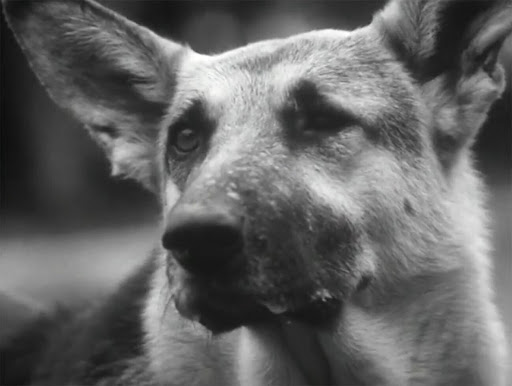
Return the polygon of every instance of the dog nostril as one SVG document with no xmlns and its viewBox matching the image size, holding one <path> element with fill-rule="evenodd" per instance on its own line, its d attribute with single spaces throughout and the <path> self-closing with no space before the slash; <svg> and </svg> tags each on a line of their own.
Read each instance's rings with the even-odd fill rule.
<svg viewBox="0 0 512 386">
<path fill-rule="evenodd" d="M 172 252 L 175 259 L 186 269 L 194 273 L 208 274 L 226 268 L 239 254 L 243 247 L 242 217 L 235 214 L 233 208 L 227 208 L 220 206 L 207 207 L 190 204 L 184 204 L 172 210 L 167 220 L 166 230 L 162 240 L 163 247 Z"/>
<path fill-rule="evenodd" d="M 236 229 L 228 225 L 222 224 L 192 223 L 176 229 L 172 232 L 166 232 L 163 238 L 163 244 L 166 249 L 193 252 L 195 251 L 200 252 L 229 251 L 240 246 L 242 240 L 240 232 Z"/>
</svg>

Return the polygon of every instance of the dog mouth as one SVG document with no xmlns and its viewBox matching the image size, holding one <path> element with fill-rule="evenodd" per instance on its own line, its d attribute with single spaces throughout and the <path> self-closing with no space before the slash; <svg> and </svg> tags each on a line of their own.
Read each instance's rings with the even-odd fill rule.
<svg viewBox="0 0 512 386">
<path fill-rule="evenodd" d="M 262 302 L 261 304 L 273 315 L 282 319 L 297 321 L 320 328 L 329 326 L 336 318 L 340 314 L 342 306 L 342 301 L 332 295 L 327 290 L 323 289 L 317 291 L 314 295 L 310 297 L 308 301 L 304 301 L 291 305 L 286 305 L 269 302 Z"/>
<path fill-rule="evenodd" d="M 274 320 L 297 321 L 316 328 L 328 328 L 336 319 L 342 309 L 342 302 L 329 294 L 324 290 L 318 291 L 306 301 L 298 300 L 287 302 L 263 301 L 254 296 L 236 294 L 228 292 L 218 292 L 210 288 L 189 286 L 185 286 L 175 291 L 173 298 L 175 306 L 179 313 L 187 319 L 198 322 L 213 333 L 218 334 L 228 332 L 242 326 L 253 325 L 268 322 Z"/>
<path fill-rule="evenodd" d="M 183 287 L 176 291 L 173 298 L 176 309 L 185 318 L 199 323 L 215 334 L 226 332 L 248 324 L 260 323 L 272 318 L 272 314 L 267 308 L 260 304 L 250 297 L 233 294 L 223 293 L 219 293 L 207 288 Z"/>
</svg>

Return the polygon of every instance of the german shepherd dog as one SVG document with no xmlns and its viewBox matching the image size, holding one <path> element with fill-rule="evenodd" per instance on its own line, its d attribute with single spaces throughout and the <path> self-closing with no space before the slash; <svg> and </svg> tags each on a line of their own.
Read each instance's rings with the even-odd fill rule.
<svg viewBox="0 0 512 386">
<path fill-rule="evenodd" d="M 352 31 L 320 30 L 281 39 L 258 42 L 217 55 L 201 55 L 183 45 L 161 37 L 90 0 L 3 1 L 5 15 L 33 69 L 54 100 L 84 124 L 110 157 L 113 174 L 134 178 L 159 195 L 162 209 L 162 242 L 143 266 L 100 305 L 66 317 L 41 316 L 3 346 L 4 382 L 46 385 L 390 385 L 505 385 L 506 348 L 503 327 L 492 299 L 483 186 L 473 166 L 471 146 L 490 108 L 504 90 L 504 70 L 496 59 L 501 45 L 512 30 L 512 5 L 511 1 L 391 0 L 369 25 Z"/>
</svg>

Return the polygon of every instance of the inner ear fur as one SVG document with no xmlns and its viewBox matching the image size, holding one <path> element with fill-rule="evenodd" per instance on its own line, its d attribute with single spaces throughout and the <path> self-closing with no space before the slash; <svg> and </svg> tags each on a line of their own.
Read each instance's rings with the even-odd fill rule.
<svg viewBox="0 0 512 386">
<path fill-rule="evenodd" d="M 426 103 L 432 114 L 432 138 L 442 164 L 448 167 L 452 165 L 462 150 L 470 146 L 483 123 L 491 106 L 501 95 L 505 86 L 504 70 L 496 58 L 505 40 L 512 33 L 512 2 L 508 0 L 391 0 L 381 12 L 376 15 L 373 22 L 382 37 L 384 43 L 404 65 L 413 78 L 420 86 Z"/>
<path fill-rule="evenodd" d="M 150 189 L 155 190 L 155 164 L 159 124 L 173 96 L 176 70 L 185 48 L 181 45 L 160 37 L 148 29 L 138 25 L 90 0 L 2 0 L 7 20 L 32 68 L 53 99 L 87 127 L 92 135 L 105 150 L 111 161 L 113 174 L 135 178 Z"/>
</svg>

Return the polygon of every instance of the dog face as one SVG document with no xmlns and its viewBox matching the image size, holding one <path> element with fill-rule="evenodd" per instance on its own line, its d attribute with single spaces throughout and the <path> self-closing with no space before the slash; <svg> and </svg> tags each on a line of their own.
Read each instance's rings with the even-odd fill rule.
<svg viewBox="0 0 512 386">
<path fill-rule="evenodd" d="M 466 13 L 456 12 L 462 2 L 393 1 L 369 26 L 353 31 L 315 31 L 280 40 L 263 41 L 215 56 L 206 56 L 159 37 L 92 2 L 11 2 L 6 7 L 9 21 L 34 68 L 55 99 L 86 124 L 112 160 L 113 172 L 135 178 L 160 195 L 164 219 L 163 244 L 175 305 L 183 315 L 197 320 L 213 331 L 223 331 L 280 314 L 318 325 L 335 320 L 342 305 L 370 282 L 376 294 L 396 282 L 432 270 L 447 269 L 447 262 L 435 258 L 437 249 L 456 248 L 464 235 L 459 234 L 452 208 L 463 211 L 467 203 L 453 204 L 459 191 L 468 183 L 469 147 L 488 110 L 503 88 L 503 71 L 495 60 L 499 47 L 512 28 L 509 5 L 500 2 L 464 3 Z M 454 22 L 463 32 L 457 39 L 449 34 Z"/>
<path fill-rule="evenodd" d="M 390 55 L 378 44 L 370 29 L 350 33 L 335 31 L 312 32 L 283 40 L 259 43 L 215 57 L 185 59 L 177 80 L 177 93 L 163 130 L 166 182 L 179 192 L 177 202 L 166 203 L 167 229 L 164 244 L 172 251 L 168 258 L 172 264 L 176 256 L 186 272 L 178 273 L 177 304 L 185 313 L 202 315 L 201 304 L 216 291 L 230 299 L 237 293 L 242 303 L 264 304 L 275 312 L 298 312 L 322 320 L 356 289 L 361 281 L 374 276 L 376 251 L 372 246 L 389 220 L 403 215 L 404 205 L 417 206 L 414 192 L 407 182 L 407 174 L 425 175 L 421 180 L 433 181 L 424 171 L 433 170 L 435 158 L 421 129 L 422 111 L 411 82 Z M 221 308 L 232 309 L 231 303 L 216 299 L 208 306 Z M 250 316 L 266 314 L 256 307 Z M 415 162 L 432 166 L 422 168 L 411 166 Z M 431 184 L 421 188 L 426 191 L 436 188 Z M 170 197 L 164 191 L 164 202 Z M 231 252 L 234 243 L 240 247 Z"/>
</svg>

